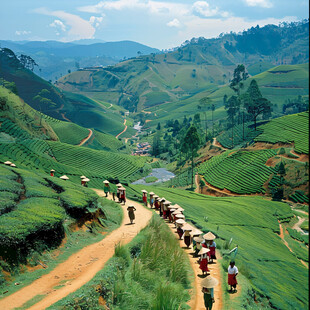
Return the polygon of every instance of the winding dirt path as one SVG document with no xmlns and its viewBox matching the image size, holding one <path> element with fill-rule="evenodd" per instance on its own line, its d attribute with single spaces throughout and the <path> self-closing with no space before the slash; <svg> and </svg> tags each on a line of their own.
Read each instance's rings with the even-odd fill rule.
<svg viewBox="0 0 310 310">
<path fill-rule="evenodd" d="M 125 132 L 126 132 L 127 128 L 126 121 L 127 121 L 125 118 L 124 123 L 125 127 L 123 131 L 119 133 L 116 137 L 117 140 L 119 136 Z"/>
<path fill-rule="evenodd" d="M 302 217 L 297 216 L 298 220 L 298 222 L 294 224 L 295 225 L 291 228 L 294 229 L 301 233 L 301 234 L 305 234 L 305 232 L 300 228 L 302 227 L 300 227 L 305 220 L 307 219 L 303 218 L 300 218 Z"/>
<path fill-rule="evenodd" d="M 191 245 L 188 249 L 183 240 L 179 240 L 180 246 L 189 257 L 190 264 L 194 272 L 195 277 L 194 282 L 194 287 L 191 293 L 192 298 L 188 303 L 191 310 L 205 310 L 203 295 L 202 291 L 201 282 L 204 278 L 202 276 L 202 272 L 199 267 L 198 258 L 193 256 L 193 250 Z M 214 288 L 214 294 L 215 302 L 212 308 L 214 310 L 219 310 L 223 309 L 223 299 L 221 287 L 221 283 L 222 281 L 220 271 L 220 264 L 216 262 L 212 264 L 207 264 L 210 271 L 210 275 L 218 280 L 219 284 Z M 175 225 L 172 223 L 167 223 L 171 230 L 175 235 L 178 239 L 178 235 L 176 233 Z M 217 258 L 219 258 L 219 253 L 220 252 L 216 251 Z"/>
<path fill-rule="evenodd" d="M 78 146 L 81 146 L 85 144 L 91 137 L 93 133 L 94 132 L 90 129 L 88 129 L 89 133 L 88 136 L 81 141 Z"/>
<path fill-rule="evenodd" d="M 114 254 L 115 245 L 119 243 L 126 244 L 130 242 L 139 232 L 143 228 L 147 225 L 152 216 L 152 212 L 144 207 L 140 204 L 131 200 L 127 200 L 126 206 L 122 206 L 124 213 L 124 218 L 120 227 L 112 232 L 101 241 L 86 247 L 71 256 L 64 262 L 58 265 L 54 270 L 38 279 L 29 285 L 10 295 L 0 301 L 0 309 L 10 310 L 21 306 L 28 301 L 38 295 L 45 295 L 46 297 L 28 309 L 35 310 L 41 310 L 46 308 L 75 291 L 92 279 L 98 271 L 102 269 L 105 264 Z M 128 204 L 136 206 L 136 219 L 134 225 L 131 225 L 126 211 Z M 103 191 L 94 189 L 99 196 L 105 196 Z M 61 285 L 65 285 L 58 289 L 54 288 Z"/>
</svg>

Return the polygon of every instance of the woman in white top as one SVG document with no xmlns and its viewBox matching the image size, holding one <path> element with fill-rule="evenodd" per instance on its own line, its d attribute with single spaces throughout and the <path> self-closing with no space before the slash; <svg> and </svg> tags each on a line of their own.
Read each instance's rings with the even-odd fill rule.
<svg viewBox="0 0 310 310">
<path fill-rule="evenodd" d="M 230 292 L 232 292 L 234 288 L 234 292 L 236 292 L 237 281 L 236 277 L 238 274 L 238 269 L 235 265 L 235 262 L 231 261 L 229 266 L 228 269 L 228 285 L 231 285 Z"/>
</svg>

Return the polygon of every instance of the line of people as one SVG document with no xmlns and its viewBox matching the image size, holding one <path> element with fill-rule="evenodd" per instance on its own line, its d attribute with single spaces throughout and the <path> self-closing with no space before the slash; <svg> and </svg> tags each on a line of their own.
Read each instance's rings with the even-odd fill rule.
<svg viewBox="0 0 310 310">
<path fill-rule="evenodd" d="M 172 203 L 163 197 L 161 198 L 153 192 L 149 192 L 149 200 L 150 208 L 154 208 L 159 211 L 159 215 L 164 219 L 171 223 L 175 223 L 176 231 L 180 240 L 183 239 L 186 246 L 188 249 L 192 244 L 193 253 L 195 257 L 198 257 L 199 268 L 202 270 L 202 275 L 207 275 L 201 282 L 205 305 L 206 309 L 211 310 L 212 306 L 215 301 L 214 296 L 214 287 L 218 284 L 218 280 L 210 276 L 210 271 L 207 264 L 212 264 L 216 258 L 216 241 L 215 243 L 216 236 L 210 231 L 205 234 L 195 227 L 185 221 L 185 217 L 183 213 L 184 209 L 177 204 L 172 205 Z M 232 260 L 228 268 L 228 283 L 231 287 L 231 291 L 236 289 L 237 282 L 236 277 L 238 273 L 238 269 Z M 147 190 L 142 190 L 142 199 L 145 206 L 148 206 Z"/>
</svg>

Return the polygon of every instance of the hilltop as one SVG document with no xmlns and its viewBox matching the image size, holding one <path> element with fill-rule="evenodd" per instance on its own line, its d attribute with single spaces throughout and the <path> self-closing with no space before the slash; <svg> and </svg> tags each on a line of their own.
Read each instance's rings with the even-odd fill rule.
<svg viewBox="0 0 310 310">
<path fill-rule="evenodd" d="M 15 53 L 28 55 L 32 57 L 38 65 L 34 72 L 44 79 L 54 81 L 71 71 L 90 66 L 102 66 L 113 65 L 124 59 L 134 57 L 139 53 L 143 54 L 158 53 L 158 49 L 149 47 L 134 41 L 102 42 L 97 42 L 94 40 L 76 41 L 67 43 L 55 41 L 10 41 L 0 40 L 0 47 L 14 50 Z"/>
<path fill-rule="evenodd" d="M 308 37 L 309 21 L 277 26 L 271 25 L 260 28 L 252 28 L 240 34 L 227 34 L 214 39 L 208 39 L 200 38 L 185 42 L 183 46 L 169 53 L 144 55 L 104 68 L 84 69 L 67 75 L 58 80 L 57 85 L 64 90 L 76 92 L 81 92 L 90 96 L 94 92 L 103 99 L 112 103 L 117 103 L 130 111 L 135 111 L 139 112 L 152 107 L 159 109 L 164 104 L 168 104 L 186 100 L 194 101 L 199 97 L 212 93 L 230 80 L 236 64 L 243 63 L 248 69 L 249 73 L 253 75 L 261 73 L 277 65 L 289 65 L 300 64 L 308 62 Z"/>
</svg>

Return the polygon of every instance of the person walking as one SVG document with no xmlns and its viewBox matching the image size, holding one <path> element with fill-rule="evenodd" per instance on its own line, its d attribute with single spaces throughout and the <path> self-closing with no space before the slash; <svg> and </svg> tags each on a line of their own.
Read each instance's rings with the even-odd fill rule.
<svg viewBox="0 0 310 310">
<path fill-rule="evenodd" d="M 134 211 L 136 211 L 135 207 L 134 206 L 129 206 L 127 209 L 129 218 L 130 220 L 130 222 L 132 225 L 135 218 L 135 214 Z"/>
<path fill-rule="evenodd" d="M 118 198 L 118 202 L 121 202 L 120 197 L 120 193 L 121 193 L 120 189 L 122 186 L 123 185 L 119 183 L 117 184 L 116 185 L 117 189 L 116 196 Z"/>
<path fill-rule="evenodd" d="M 152 210 L 154 203 L 154 197 L 155 193 L 153 192 L 151 192 L 149 193 L 150 197 L 150 207 Z"/>
<path fill-rule="evenodd" d="M 214 296 L 214 287 L 218 285 L 218 280 L 210 276 L 207 276 L 206 278 L 202 280 L 201 284 L 202 288 L 202 291 L 204 295 L 204 302 L 206 309 L 207 310 L 211 310 L 215 301 Z"/>
<path fill-rule="evenodd" d="M 216 259 L 216 244 L 214 240 L 213 241 L 209 241 L 210 257 L 211 260 L 210 263 L 213 263 L 213 259 Z"/>
<path fill-rule="evenodd" d="M 236 292 L 237 280 L 236 278 L 238 274 L 238 269 L 235 265 L 235 262 L 233 261 L 231 261 L 229 266 L 228 269 L 228 285 L 230 285 L 230 292 Z"/>
<path fill-rule="evenodd" d="M 125 191 L 127 190 L 123 187 L 118 188 L 120 189 L 120 202 L 124 204 L 125 206 L 126 200 L 126 196 Z"/>
<path fill-rule="evenodd" d="M 204 247 L 202 247 L 198 254 L 201 255 L 200 264 L 199 268 L 202 270 L 204 276 L 205 271 L 207 273 L 209 271 L 208 266 L 208 256 L 207 254 L 210 250 Z"/>
<path fill-rule="evenodd" d="M 142 190 L 143 195 L 142 198 L 144 204 L 147 208 L 147 193 L 149 193 L 145 190 Z"/>
<path fill-rule="evenodd" d="M 104 185 L 104 193 L 107 195 L 104 197 L 108 197 L 108 194 L 110 191 L 109 181 L 108 180 L 104 180 L 106 181 L 103 181 Z"/>
</svg>

